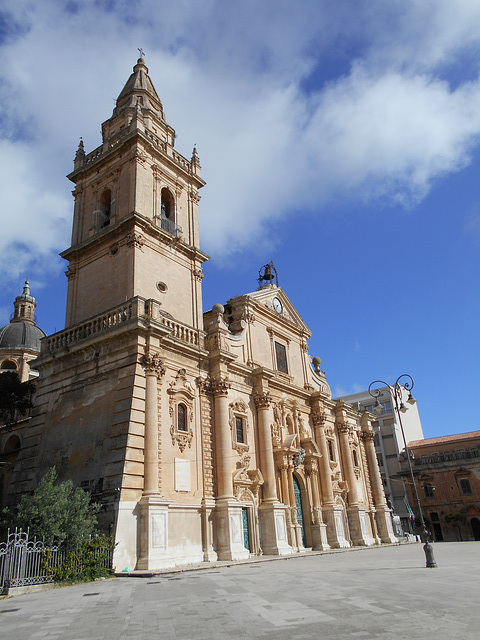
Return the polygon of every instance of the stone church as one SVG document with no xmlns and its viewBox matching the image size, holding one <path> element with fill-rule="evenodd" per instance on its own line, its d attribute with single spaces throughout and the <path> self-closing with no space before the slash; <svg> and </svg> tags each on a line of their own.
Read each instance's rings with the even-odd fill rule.
<svg viewBox="0 0 480 640">
<path fill-rule="evenodd" d="M 265 265 L 260 272 L 258 289 L 202 312 L 202 265 L 209 257 L 200 249 L 198 225 L 199 190 L 205 185 L 196 148 L 189 160 L 175 151 L 175 130 L 166 122 L 163 106 L 141 57 L 118 97 L 113 113 L 102 125 L 102 145 L 87 154 L 81 141 L 69 177 L 74 184 L 74 208 L 71 246 L 60 255 L 68 262 L 68 288 L 65 330 L 41 339 L 41 352 L 31 366 L 39 373 L 33 414 L 0 433 L 0 456 L 4 455 L 6 438 L 14 432 L 19 446 L 9 451 L 8 500 L 13 504 L 21 493 L 31 490 L 53 464 L 61 480 L 70 478 L 102 505 L 98 523 L 116 537 L 115 570 L 154 569 L 213 560 L 237 560 L 260 554 L 280 555 L 354 545 L 371 545 L 395 540 L 375 453 L 369 412 L 360 413 L 342 401 L 334 401 L 318 358 L 311 359 L 308 353 L 309 330 L 277 282 L 274 265 Z"/>
</svg>

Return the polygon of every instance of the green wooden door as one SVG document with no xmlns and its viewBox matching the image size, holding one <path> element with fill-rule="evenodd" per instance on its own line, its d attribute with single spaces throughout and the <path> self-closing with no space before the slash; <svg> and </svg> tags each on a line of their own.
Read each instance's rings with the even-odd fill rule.
<svg viewBox="0 0 480 640">
<path fill-rule="evenodd" d="M 248 518 L 248 508 L 244 507 L 242 510 L 243 527 L 244 545 L 246 549 L 250 551 L 250 542 Z"/>
<path fill-rule="evenodd" d="M 299 483 L 296 477 L 293 475 L 294 492 L 295 498 L 295 504 L 297 511 L 297 520 L 301 527 L 303 545 L 306 547 L 306 539 L 305 534 L 303 512 L 301 498 L 301 492 Z"/>
</svg>

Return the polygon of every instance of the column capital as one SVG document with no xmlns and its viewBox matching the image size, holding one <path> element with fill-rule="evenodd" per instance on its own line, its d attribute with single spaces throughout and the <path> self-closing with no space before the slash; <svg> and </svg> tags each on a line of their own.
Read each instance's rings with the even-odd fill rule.
<svg viewBox="0 0 480 640">
<path fill-rule="evenodd" d="M 344 422 L 337 422 L 336 424 L 337 430 L 338 428 L 339 433 L 348 435 L 350 431 L 350 427 L 348 423 Z"/>
<path fill-rule="evenodd" d="M 144 369 L 147 375 L 155 375 L 159 378 L 163 377 L 166 371 L 164 366 L 164 362 L 158 353 L 153 353 L 148 351 L 140 358 L 140 363 Z"/>
<path fill-rule="evenodd" d="M 267 409 L 273 404 L 273 400 L 268 392 L 256 392 L 253 397 L 255 405 L 257 409 Z"/>
<path fill-rule="evenodd" d="M 231 386 L 229 382 L 227 377 L 220 377 L 211 381 L 211 385 L 212 391 L 215 396 L 222 396 L 226 397 Z"/>
<path fill-rule="evenodd" d="M 375 434 L 373 431 L 368 431 L 362 430 L 359 435 L 365 442 L 369 442 L 374 440 Z"/>
<path fill-rule="evenodd" d="M 314 408 L 316 409 L 312 409 L 311 414 L 312 421 L 314 426 L 317 427 L 322 427 L 325 425 L 326 417 L 324 410 L 322 409 Z"/>
</svg>

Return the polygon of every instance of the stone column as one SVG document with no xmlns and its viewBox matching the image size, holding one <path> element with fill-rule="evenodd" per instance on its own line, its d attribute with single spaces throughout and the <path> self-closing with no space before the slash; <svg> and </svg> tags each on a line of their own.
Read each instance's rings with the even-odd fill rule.
<svg viewBox="0 0 480 640">
<path fill-rule="evenodd" d="M 159 448 L 158 429 L 158 381 L 165 373 L 160 355 L 147 353 L 144 357 L 142 363 L 145 370 L 146 381 L 145 400 L 145 420 L 144 443 L 144 486 L 143 495 L 158 494 L 159 490 L 158 459 Z"/>
<path fill-rule="evenodd" d="M 139 551 L 136 568 L 140 570 L 155 570 L 175 566 L 175 560 L 169 556 L 168 541 L 168 501 L 162 498 L 159 489 L 158 458 L 159 454 L 158 425 L 158 381 L 165 373 L 162 358 L 157 354 L 149 351 L 141 358 L 141 363 L 145 371 L 146 381 L 145 404 L 144 457 L 144 486 L 143 495 L 138 504 L 138 545 Z"/>
<path fill-rule="evenodd" d="M 351 448 L 350 450 L 349 435 L 349 425 L 346 423 L 339 423 L 337 426 L 339 434 L 340 445 L 342 454 L 342 458 L 345 475 L 345 479 L 348 485 L 348 502 L 349 506 L 354 506 L 358 505 L 357 480 L 354 469 Z"/>
<path fill-rule="evenodd" d="M 297 551 L 304 549 L 302 537 L 301 526 L 298 521 L 293 478 L 294 467 L 292 458 L 290 457 L 288 467 L 288 486 L 290 503 L 291 523 L 291 545 L 296 548 Z"/>
<path fill-rule="evenodd" d="M 325 431 L 325 416 L 323 412 L 318 410 L 312 411 L 312 419 L 315 429 L 316 439 L 321 455 L 320 461 L 321 481 L 321 487 L 323 499 L 327 505 L 333 505 L 334 499 L 332 484 L 330 464 L 330 458 Z"/>
<path fill-rule="evenodd" d="M 242 507 L 234 498 L 233 489 L 232 448 L 232 436 L 229 423 L 228 402 L 228 391 L 230 386 L 226 377 L 219 373 L 212 383 L 212 389 L 214 396 L 215 457 L 217 488 L 215 524 L 215 534 L 216 548 L 219 560 L 239 560 L 248 558 L 251 553 L 244 547 L 243 534 Z"/>
<path fill-rule="evenodd" d="M 384 490 L 374 445 L 374 435 L 366 413 L 362 419 L 362 429 L 361 436 L 364 440 L 369 474 L 371 483 L 373 500 L 375 507 L 375 520 L 379 536 L 382 542 L 398 542 L 394 534 L 391 513 L 386 501 Z"/>
<path fill-rule="evenodd" d="M 312 540 L 312 546 L 313 550 L 326 550 L 330 549 L 327 539 L 327 527 L 323 520 L 320 502 L 320 489 L 318 481 L 318 467 L 315 459 L 309 461 L 305 466 L 305 471 L 308 483 L 310 487 L 310 491 L 312 507 L 312 523 L 310 527 Z"/>
<path fill-rule="evenodd" d="M 254 395 L 254 400 L 257 411 L 257 415 L 259 442 L 259 447 L 261 470 L 264 479 L 263 492 L 263 503 L 274 503 L 278 502 L 276 488 L 275 466 L 271 430 L 271 425 L 273 418 L 271 407 L 271 399 L 268 393 L 259 392 Z"/>
<path fill-rule="evenodd" d="M 230 386 L 226 378 L 221 377 L 211 382 L 214 396 L 215 449 L 217 480 L 217 499 L 233 499 L 233 481 L 231 459 L 232 461 L 232 438 L 229 421 L 228 402 L 228 390 Z"/>
</svg>

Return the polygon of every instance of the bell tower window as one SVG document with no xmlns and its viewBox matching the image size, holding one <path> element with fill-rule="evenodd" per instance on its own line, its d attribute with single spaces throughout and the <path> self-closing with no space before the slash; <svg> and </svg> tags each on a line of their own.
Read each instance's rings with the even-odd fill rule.
<svg viewBox="0 0 480 640">
<path fill-rule="evenodd" d="M 161 191 L 161 213 L 160 224 L 162 229 L 172 235 L 177 236 L 181 233 L 181 228 L 175 223 L 175 202 L 172 194 L 168 188 L 164 187 Z"/>
<path fill-rule="evenodd" d="M 107 189 L 102 193 L 100 201 L 100 215 L 99 224 L 102 229 L 110 224 L 111 214 L 111 190 Z"/>
</svg>

